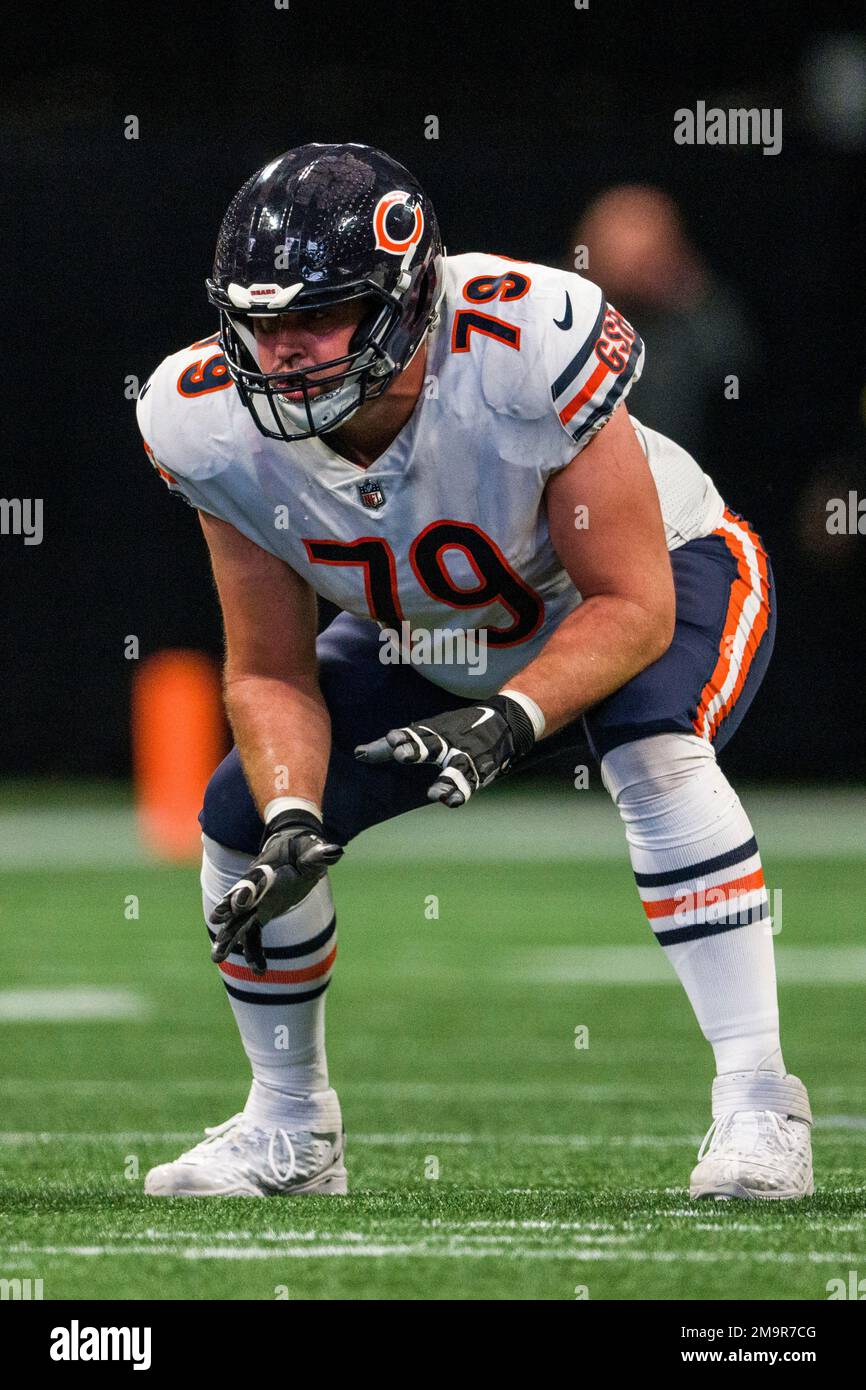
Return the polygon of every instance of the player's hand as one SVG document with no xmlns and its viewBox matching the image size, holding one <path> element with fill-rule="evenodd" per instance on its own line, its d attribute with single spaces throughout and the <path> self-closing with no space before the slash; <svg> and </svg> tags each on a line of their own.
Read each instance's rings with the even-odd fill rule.
<svg viewBox="0 0 866 1390">
<path fill-rule="evenodd" d="M 442 769 L 426 793 L 429 800 L 437 800 L 449 807 L 463 806 L 478 788 L 486 786 L 532 748 L 535 738 L 531 721 L 521 706 L 507 696 L 496 695 L 476 705 L 457 709 L 389 731 L 385 736 L 355 749 L 355 757 L 369 764 L 415 764 L 431 761 Z"/>
<path fill-rule="evenodd" d="M 265 923 L 299 903 L 325 873 L 343 854 L 342 847 L 325 839 L 322 825 L 316 816 L 299 809 L 280 812 L 266 825 L 260 853 L 251 863 L 244 877 L 234 885 L 215 908 L 209 920 L 218 931 L 210 957 L 215 963 L 223 962 L 232 950 L 242 949 L 248 965 L 258 974 L 266 972 L 267 964 L 261 940 L 261 929 Z"/>
</svg>

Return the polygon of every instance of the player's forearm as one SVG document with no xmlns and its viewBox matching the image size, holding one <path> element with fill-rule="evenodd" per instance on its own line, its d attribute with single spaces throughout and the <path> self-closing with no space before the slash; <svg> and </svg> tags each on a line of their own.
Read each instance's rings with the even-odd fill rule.
<svg viewBox="0 0 866 1390">
<path fill-rule="evenodd" d="M 619 688 L 665 652 L 674 633 L 668 615 L 618 597 L 601 595 L 588 598 L 563 621 L 544 645 L 538 656 L 505 684 L 505 688 L 520 691 L 533 699 L 545 716 L 546 737 Z"/>
<path fill-rule="evenodd" d="M 315 679 L 289 682 L 268 676 L 233 673 L 227 670 L 224 686 L 226 707 L 246 776 L 259 812 L 275 797 L 297 795 L 321 807 L 330 752 L 331 734 L 329 713 Z"/>
</svg>

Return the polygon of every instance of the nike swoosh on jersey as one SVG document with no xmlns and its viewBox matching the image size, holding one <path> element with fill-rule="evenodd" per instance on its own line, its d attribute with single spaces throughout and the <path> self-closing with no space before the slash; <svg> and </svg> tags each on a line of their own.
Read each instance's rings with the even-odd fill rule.
<svg viewBox="0 0 866 1390">
<path fill-rule="evenodd" d="M 469 728 L 473 729 L 494 715 L 495 711 L 491 708 L 487 707 L 481 707 L 484 711 L 480 718 L 473 723 Z"/>
<path fill-rule="evenodd" d="M 563 331 L 567 331 L 572 327 L 573 319 L 572 307 L 569 293 L 566 290 L 566 303 L 565 314 L 561 320 L 554 318 L 554 324 Z"/>
</svg>

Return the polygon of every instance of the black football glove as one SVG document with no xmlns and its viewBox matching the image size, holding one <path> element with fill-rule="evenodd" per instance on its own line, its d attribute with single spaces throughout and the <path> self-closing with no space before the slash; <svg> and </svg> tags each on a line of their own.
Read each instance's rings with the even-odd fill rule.
<svg viewBox="0 0 866 1390">
<path fill-rule="evenodd" d="M 371 765 L 394 761 L 405 765 L 433 761 L 443 770 L 428 789 L 428 799 L 437 800 L 449 807 L 462 806 L 478 788 L 486 786 L 532 749 L 535 737 L 531 721 L 521 706 L 507 696 L 495 695 L 477 705 L 457 709 L 389 731 L 385 736 L 355 749 L 355 757 Z"/>
<path fill-rule="evenodd" d="M 326 841 L 322 825 L 317 817 L 300 809 L 289 809 L 274 816 L 265 827 L 260 852 L 247 869 L 245 876 L 234 885 L 215 908 L 210 919 L 217 932 L 210 957 L 216 963 L 223 962 L 232 950 L 242 949 L 247 963 L 258 975 L 266 972 L 267 964 L 261 938 L 262 925 L 300 902 L 343 852 L 343 847 Z"/>
</svg>

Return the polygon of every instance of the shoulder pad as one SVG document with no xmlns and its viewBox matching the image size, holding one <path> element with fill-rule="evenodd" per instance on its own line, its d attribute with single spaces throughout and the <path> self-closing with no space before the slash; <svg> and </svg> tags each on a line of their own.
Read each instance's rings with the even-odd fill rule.
<svg viewBox="0 0 866 1390">
<path fill-rule="evenodd" d="M 183 492 L 183 480 L 203 481 L 220 472 L 231 461 L 233 436 L 240 404 L 215 334 L 166 357 L 155 370 L 140 391 L 136 409 L 137 420 L 147 455 L 170 487 Z"/>
<path fill-rule="evenodd" d="M 643 347 L 631 326 L 606 304 L 600 288 L 578 274 L 531 262 L 516 261 L 504 256 L 473 253 L 451 258 L 448 265 L 448 328 L 452 353 L 468 353 L 475 367 L 484 401 L 498 413 L 533 421 L 556 416 L 571 439 L 583 443 L 607 417 L 641 369 Z"/>
</svg>

